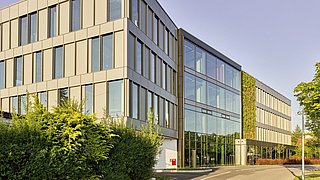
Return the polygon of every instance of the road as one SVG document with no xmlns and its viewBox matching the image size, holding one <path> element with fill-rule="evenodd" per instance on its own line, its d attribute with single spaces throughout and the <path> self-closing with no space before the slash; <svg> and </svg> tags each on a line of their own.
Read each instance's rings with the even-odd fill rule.
<svg viewBox="0 0 320 180">
<path fill-rule="evenodd" d="M 279 166 L 273 165 L 275 166 L 239 166 L 219 167 L 210 173 L 163 173 L 162 175 L 168 176 L 175 180 L 185 180 L 189 179 L 196 180 L 291 180 L 297 175 L 301 175 L 301 166 Z M 309 171 L 313 169 L 320 169 L 320 166 L 306 166 L 306 170 Z"/>
</svg>

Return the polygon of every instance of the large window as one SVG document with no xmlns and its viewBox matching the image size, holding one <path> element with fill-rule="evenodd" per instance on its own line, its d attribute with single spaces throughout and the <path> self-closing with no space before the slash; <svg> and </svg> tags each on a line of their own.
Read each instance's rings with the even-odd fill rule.
<svg viewBox="0 0 320 180">
<path fill-rule="evenodd" d="M 109 2 L 108 6 L 109 8 L 108 13 L 109 11 L 109 17 L 108 15 L 109 21 L 120 19 L 122 15 L 122 3 L 121 5 L 122 0 L 110 0 L 107 2 Z"/>
<path fill-rule="evenodd" d="M 27 96 L 25 95 L 23 95 L 19 97 L 19 108 L 17 108 L 21 110 L 19 110 L 19 114 L 23 114 L 22 115 L 26 114 L 27 108 Z"/>
<path fill-rule="evenodd" d="M 140 74 L 141 74 L 141 70 L 143 55 L 143 45 L 139 40 L 137 41 L 136 42 L 136 52 L 135 56 L 136 54 L 135 63 L 135 71 Z"/>
<path fill-rule="evenodd" d="M 108 88 L 108 100 L 109 98 L 108 107 L 108 112 L 110 116 L 115 117 L 123 115 L 124 109 L 124 84 L 122 80 L 118 81 L 113 81 L 108 83 L 109 87 Z"/>
<path fill-rule="evenodd" d="M 207 54 L 207 75 L 212 78 L 216 79 L 216 64 L 217 62 L 216 57 L 208 53 Z"/>
<path fill-rule="evenodd" d="M 59 100 L 58 98 L 59 102 L 58 100 L 59 105 L 61 105 L 67 102 L 69 98 L 69 92 L 68 88 L 62 88 L 64 89 L 59 89 L 58 92 L 58 96 Z"/>
<path fill-rule="evenodd" d="M 197 71 L 204 74 L 206 73 L 206 55 L 205 51 L 198 47 L 196 47 L 196 71 Z"/>
<path fill-rule="evenodd" d="M 30 42 L 32 43 L 37 41 L 37 13 L 34 13 L 30 14 L 30 34 L 29 32 Z"/>
<path fill-rule="evenodd" d="M 54 48 L 54 70 L 53 79 L 58 79 L 63 77 L 64 75 L 64 61 L 63 50 L 63 46 L 58 47 Z"/>
<path fill-rule="evenodd" d="M 184 85 L 185 91 L 185 98 L 195 101 L 196 97 L 195 99 L 195 76 L 192 75 L 188 73 L 185 73 L 185 81 Z"/>
<path fill-rule="evenodd" d="M 155 124 L 159 124 L 159 96 L 155 94 L 154 95 L 154 101 L 153 101 L 154 103 L 153 107 L 154 113 L 154 122 Z"/>
<path fill-rule="evenodd" d="M 225 70 L 225 65 L 221 60 L 217 59 L 217 80 L 223 83 L 225 82 L 224 74 Z"/>
<path fill-rule="evenodd" d="M 130 106 L 131 113 L 130 113 L 132 118 L 137 119 L 139 119 L 139 86 L 134 83 L 132 83 L 131 86 L 131 108 Z"/>
<path fill-rule="evenodd" d="M 153 25 L 153 39 L 154 43 L 158 45 L 158 26 L 159 20 L 157 16 L 155 15 L 154 14 Z"/>
<path fill-rule="evenodd" d="M 14 67 L 15 65 L 14 79 L 15 77 L 14 84 L 15 86 L 19 86 L 23 84 L 23 58 L 21 57 L 17 57 L 16 59 L 15 57 L 15 62 Z"/>
<path fill-rule="evenodd" d="M 154 113 L 154 111 L 152 107 L 153 107 L 153 96 L 152 92 L 148 91 L 147 94 L 147 112 L 149 116 L 149 113 Z M 148 115 L 147 117 L 149 118 Z"/>
<path fill-rule="evenodd" d="M 202 103 L 206 104 L 207 102 L 206 89 L 207 91 L 206 82 L 206 81 L 202 79 L 197 77 L 196 80 L 196 101 Z"/>
<path fill-rule="evenodd" d="M 184 42 L 184 60 L 185 66 L 186 66 L 192 69 L 195 69 L 195 45 L 190 42 L 186 40 Z"/>
<path fill-rule="evenodd" d="M 81 0 L 72 0 L 72 24 L 71 28 L 73 28 L 70 30 L 74 31 L 79 30 L 81 27 Z"/>
<path fill-rule="evenodd" d="M 152 51 L 150 61 L 150 80 L 153 82 L 155 82 L 156 70 L 155 66 L 156 62 L 156 56 Z"/>
<path fill-rule="evenodd" d="M 139 26 L 139 4 L 138 0 L 131 0 L 130 3 L 130 17 L 132 22 L 137 26 Z"/>
<path fill-rule="evenodd" d="M 49 7 L 49 37 L 53 37 L 57 35 L 57 7 L 55 6 L 51 6 L 53 7 Z"/>
<path fill-rule="evenodd" d="M 165 113 L 165 127 L 168 128 L 169 128 L 170 125 L 169 121 L 170 123 L 169 118 L 169 102 L 166 100 L 164 100 L 165 105 L 164 109 Z"/>
<path fill-rule="evenodd" d="M 40 92 L 39 94 L 38 92 L 38 97 L 41 104 L 46 108 L 47 108 L 47 104 L 48 106 L 47 101 L 47 92 Z"/>
<path fill-rule="evenodd" d="M 234 107 L 233 94 L 233 93 L 227 90 L 226 91 L 226 110 L 232 112 L 233 112 L 234 108 L 233 110 Z"/>
<path fill-rule="evenodd" d="M 11 104 L 12 102 L 11 108 L 11 112 L 15 112 L 15 113 L 19 114 L 18 96 L 13 96 L 15 97 L 11 97 Z"/>
<path fill-rule="evenodd" d="M 208 105 L 215 107 L 217 106 L 217 98 L 216 89 L 216 85 L 213 84 L 209 82 L 208 81 L 207 85 L 208 103 L 207 101 Z"/>
<path fill-rule="evenodd" d="M 217 86 L 217 107 L 221 109 L 225 109 L 225 89 L 221 88 L 222 87 Z"/>
<path fill-rule="evenodd" d="M 231 87 L 233 86 L 233 68 L 231 66 L 227 65 L 225 67 L 225 84 Z"/>
<path fill-rule="evenodd" d="M 164 44 L 164 24 L 159 20 L 158 35 L 158 44 L 161 49 L 164 50 L 164 46 L 163 48 Z"/>
<path fill-rule="evenodd" d="M 195 132 L 196 126 L 195 128 L 196 114 L 194 110 L 193 110 L 185 109 L 185 131 L 188 131 Z M 194 109 L 194 107 L 192 108 Z"/>
<path fill-rule="evenodd" d="M 240 88 L 241 80 L 240 78 L 241 74 L 240 76 L 240 71 L 239 71 L 235 69 L 234 68 L 233 79 L 233 87 L 236 89 L 240 90 L 241 86 Z"/>
<path fill-rule="evenodd" d="M 168 56 L 169 54 L 169 34 L 168 29 L 165 29 L 164 36 L 164 51 Z"/>
<path fill-rule="evenodd" d="M 88 114 L 92 114 L 93 112 L 93 85 L 86 85 L 85 88 L 85 113 Z"/>
<path fill-rule="evenodd" d="M 171 82 L 172 84 L 172 79 L 173 79 L 171 75 L 171 69 L 172 71 L 171 67 L 167 66 L 167 73 L 166 77 L 167 87 L 167 91 L 168 91 L 173 94 L 172 91 L 172 87 Z"/>
<path fill-rule="evenodd" d="M 128 58 L 129 68 L 130 66 L 133 70 L 135 67 L 134 68 L 135 64 L 135 62 L 134 64 L 135 60 L 135 39 L 134 34 L 133 36 L 130 32 L 128 39 Z"/>
<path fill-rule="evenodd" d="M 26 45 L 28 42 L 28 19 L 27 15 L 20 18 L 20 44 L 21 45 Z"/>
<path fill-rule="evenodd" d="M 35 66 L 35 82 L 41 82 L 43 77 L 42 69 L 43 69 L 42 53 L 41 51 L 36 53 L 35 54 L 35 64 L 34 62 Z"/>
<path fill-rule="evenodd" d="M 0 89 L 4 89 L 5 87 L 5 61 L 0 61 Z"/>
<path fill-rule="evenodd" d="M 100 63 L 100 38 L 98 37 L 92 39 L 92 57 L 91 64 L 92 72 L 96 72 L 101 70 Z"/>
</svg>

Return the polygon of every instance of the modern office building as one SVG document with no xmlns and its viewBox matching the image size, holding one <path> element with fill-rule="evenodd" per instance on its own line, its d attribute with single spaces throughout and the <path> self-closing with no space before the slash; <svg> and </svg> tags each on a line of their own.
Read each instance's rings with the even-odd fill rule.
<svg viewBox="0 0 320 180">
<path fill-rule="evenodd" d="M 173 168 L 179 166 L 203 166 L 220 164 L 225 165 L 235 164 L 236 158 L 235 140 L 241 138 L 242 111 L 241 104 L 241 66 L 184 30 L 178 28 L 156 0 L 22 0 L 0 10 L 0 107 L 2 112 L 25 114 L 26 93 L 37 94 L 40 100 L 49 110 L 67 99 L 84 100 L 84 109 L 87 114 L 95 113 L 98 118 L 103 118 L 104 112 L 114 117 L 122 116 L 138 130 L 146 121 L 151 110 L 154 114 L 154 122 L 160 125 L 162 134 L 165 138 L 156 168 Z M 270 126 L 260 123 L 257 132 L 266 132 Z M 270 110 L 262 103 L 258 103 L 261 110 Z M 283 118 L 289 118 L 278 113 L 274 113 Z"/>
<path fill-rule="evenodd" d="M 249 73 L 242 72 L 242 127 L 242 139 L 236 139 L 236 164 L 243 165 L 250 164 L 254 164 L 255 159 L 260 158 L 267 158 L 271 159 L 280 158 L 286 158 L 290 157 L 292 147 L 291 144 L 291 101 L 287 98 L 270 87 L 248 74 Z"/>
</svg>

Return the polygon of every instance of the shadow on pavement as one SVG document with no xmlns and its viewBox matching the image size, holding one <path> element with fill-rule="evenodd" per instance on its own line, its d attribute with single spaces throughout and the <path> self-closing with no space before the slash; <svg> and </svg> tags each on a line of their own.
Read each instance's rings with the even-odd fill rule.
<svg viewBox="0 0 320 180">
<path fill-rule="evenodd" d="M 168 172 L 154 173 L 154 175 L 156 178 L 159 177 L 166 177 L 173 180 L 187 180 L 200 177 L 211 173 L 219 169 L 217 168 L 210 168 L 213 170 L 209 172 Z"/>
</svg>

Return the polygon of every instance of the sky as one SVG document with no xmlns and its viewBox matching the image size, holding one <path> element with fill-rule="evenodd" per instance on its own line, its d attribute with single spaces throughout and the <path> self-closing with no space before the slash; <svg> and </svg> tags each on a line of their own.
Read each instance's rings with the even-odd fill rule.
<svg viewBox="0 0 320 180">
<path fill-rule="evenodd" d="M 301 124 L 301 117 L 296 114 L 299 109 L 299 105 L 294 96 L 293 90 L 295 86 L 302 82 L 310 81 L 314 74 L 314 66 L 316 62 L 320 60 L 320 0 L 314 0 L 249 0 L 198 0 L 194 1 L 188 0 L 158 0 L 177 26 L 183 28 L 203 41 L 241 65 L 244 70 L 266 84 L 287 97 L 292 100 L 292 130 L 297 124 Z M 0 8 L 18 1 L 19 0 L 0 0 Z"/>
<path fill-rule="evenodd" d="M 315 70 L 314 66 L 317 61 L 320 61 L 320 0 L 258 0 L 199 0 L 195 1 L 187 0 L 158 0 L 177 26 L 186 30 L 241 65 L 242 69 L 290 99 L 292 103 L 292 130 L 297 124 L 301 125 L 301 116 L 296 115 L 299 110 L 299 104 L 294 96 L 293 89 L 301 82 L 311 81 L 314 75 Z"/>
</svg>

